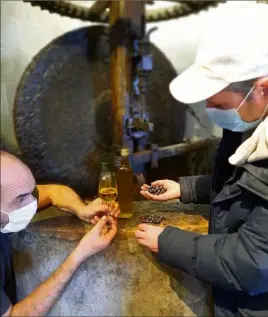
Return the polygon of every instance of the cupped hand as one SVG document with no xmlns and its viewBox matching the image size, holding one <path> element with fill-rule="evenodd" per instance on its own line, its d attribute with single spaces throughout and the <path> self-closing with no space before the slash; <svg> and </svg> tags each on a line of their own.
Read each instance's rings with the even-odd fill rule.
<svg viewBox="0 0 268 317">
<path fill-rule="evenodd" d="M 156 201 L 166 201 L 180 198 L 181 194 L 180 184 L 174 181 L 170 180 L 159 180 L 154 182 L 150 185 L 155 186 L 163 186 L 166 190 L 166 192 L 162 194 L 158 195 L 151 194 L 148 190 L 150 186 L 146 184 L 141 187 L 141 194 L 148 199 Z"/>
</svg>

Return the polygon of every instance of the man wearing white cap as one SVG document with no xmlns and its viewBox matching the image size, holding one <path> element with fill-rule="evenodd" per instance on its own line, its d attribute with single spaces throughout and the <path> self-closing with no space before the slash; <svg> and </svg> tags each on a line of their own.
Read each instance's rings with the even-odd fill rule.
<svg viewBox="0 0 268 317">
<path fill-rule="evenodd" d="M 211 211 L 208 235 L 201 235 L 169 226 L 164 229 L 160 227 L 142 224 L 136 232 L 139 243 L 148 247 L 151 251 L 158 252 L 161 260 L 194 276 L 211 284 L 213 288 L 214 310 L 216 316 L 268 316 L 268 34 L 268 5 L 256 4 L 247 8 L 243 8 L 236 12 L 230 12 L 228 17 L 218 18 L 201 39 L 195 63 L 170 84 L 170 91 L 177 100 L 187 103 L 193 103 L 207 99 L 206 110 L 210 119 L 223 129 L 223 136 L 216 154 L 213 176 L 182 177 L 178 183 L 169 180 L 157 181 L 152 185 L 164 185 L 168 191 L 158 197 L 147 192 L 148 185 L 143 185 L 141 193 L 149 199 L 161 201 L 180 198 L 183 203 L 211 203 Z"/>
</svg>

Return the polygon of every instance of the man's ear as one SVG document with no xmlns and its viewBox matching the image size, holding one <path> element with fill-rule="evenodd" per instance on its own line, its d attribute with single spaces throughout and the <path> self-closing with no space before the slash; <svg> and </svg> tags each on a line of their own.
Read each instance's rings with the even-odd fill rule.
<svg viewBox="0 0 268 317">
<path fill-rule="evenodd" d="M 264 76 L 266 77 L 263 77 L 257 80 L 255 83 L 256 88 L 257 88 L 261 95 L 267 98 L 268 98 L 268 76 Z"/>
</svg>

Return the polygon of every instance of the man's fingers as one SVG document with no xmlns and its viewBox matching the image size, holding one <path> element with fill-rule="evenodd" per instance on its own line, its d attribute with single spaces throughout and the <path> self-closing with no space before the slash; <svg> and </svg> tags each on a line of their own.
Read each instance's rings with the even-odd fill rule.
<svg viewBox="0 0 268 317">
<path fill-rule="evenodd" d="M 158 180 L 154 182 L 153 181 L 151 185 L 154 186 L 164 186 L 165 182 L 165 180 Z"/>
<path fill-rule="evenodd" d="M 91 222 L 94 226 L 100 219 L 100 217 L 96 216 L 91 220 Z"/>
<path fill-rule="evenodd" d="M 144 239 L 145 237 L 145 232 L 140 230 L 136 230 L 135 235 L 138 239 Z"/>
<path fill-rule="evenodd" d="M 162 195 L 154 195 L 150 193 L 145 191 L 146 192 L 141 192 L 142 195 L 148 199 L 158 201 L 162 201 L 163 199 L 164 198 L 160 196 Z"/>
<path fill-rule="evenodd" d="M 100 234 L 102 230 L 106 224 L 107 220 L 107 217 L 105 216 L 103 216 L 96 224 L 92 230 L 93 230 L 98 234 Z"/>
<path fill-rule="evenodd" d="M 107 224 L 109 225 L 110 229 L 112 229 L 117 226 L 117 219 L 111 216 L 108 216 L 107 219 Z"/>
<path fill-rule="evenodd" d="M 105 235 L 105 237 L 109 239 L 110 240 L 112 240 L 115 236 L 117 232 L 117 222 L 115 221 L 111 222 L 113 221 L 110 222 L 110 227 L 108 232 Z"/>
<path fill-rule="evenodd" d="M 146 231 L 149 227 L 151 225 L 145 224 L 139 224 L 138 227 L 139 230 L 142 231 Z"/>
<path fill-rule="evenodd" d="M 117 227 L 118 219 L 113 217 L 109 217 L 108 219 L 110 226 L 111 230 L 114 230 L 114 228 L 117 232 Z"/>
<path fill-rule="evenodd" d="M 146 198 L 152 200 L 154 200 L 154 195 L 153 195 L 146 191 L 141 191 L 140 193 Z"/>
<path fill-rule="evenodd" d="M 101 235 L 105 235 L 108 231 L 109 230 L 107 224 L 106 224 L 101 231 Z"/>
<path fill-rule="evenodd" d="M 96 216 L 91 220 L 91 224 L 95 225 L 100 219 L 100 217 Z"/>
<path fill-rule="evenodd" d="M 107 210 L 107 214 L 113 216 L 117 213 L 115 212 L 118 212 L 118 205 L 117 207 L 116 203 L 109 203 L 108 206 Z"/>
<path fill-rule="evenodd" d="M 145 191 L 149 189 L 150 186 L 146 184 L 144 184 L 141 188 L 141 190 Z"/>
<path fill-rule="evenodd" d="M 146 191 L 141 190 L 140 193 L 142 195 L 146 198 L 148 198 L 146 195 Z"/>
<path fill-rule="evenodd" d="M 104 201 L 102 203 L 102 207 L 103 211 L 105 211 L 107 213 L 109 211 L 110 207 L 108 203 Z"/>
<path fill-rule="evenodd" d="M 118 218 L 120 214 L 120 211 L 119 211 L 115 213 L 114 216 L 116 218 Z"/>
<path fill-rule="evenodd" d="M 169 196 L 168 196 L 167 192 L 162 194 L 161 194 L 157 196 L 156 196 L 155 200 L 163 201 L 170 200 Z"/>
<path fill-rule="evenodd" d="M 113 203 L 109 203 L 107 206 L 109 211 L 113 211 L 114 209 L 115 208 Z"/>
<path fill-rule="evenodd" d="M 143 239 L 138 239 L 138 243 L 141 245 L 147 246 L 146 243 L 147 242 Z"/>
<path fill-rule="evenodd" d="M 162 195 L 154 195 L 149 193 L 148 196 L 151 200 L 160 201 L 164 200 L 162 199 L 164 198 L 160 196 Z"/>
<path fill-rule="evenodd" d="M 104 236 L 108 237 L 109 240 L 111 240 L 116 236 L 117 232 L 117 227 L 113 227 L 115 228 L 110 229 L 106 235 Z"/>
<path fill-rule="evenodd" d="M 115 222 L 114 218 L 111 216 L 107 216 L 107 222 L 111 224 Z"/>
</svg>

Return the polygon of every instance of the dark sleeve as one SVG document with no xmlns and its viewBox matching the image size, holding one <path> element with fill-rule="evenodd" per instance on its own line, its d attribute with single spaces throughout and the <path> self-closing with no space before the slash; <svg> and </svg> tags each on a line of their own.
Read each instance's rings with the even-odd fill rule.
<svg viewBox="0 0 268 317">
<path fill-rule="evenodd" d="M 200 176 L 180 177 L 179 182 L 181 186 L 181 201 L 186 204 L 190 203 L 201 204 L 208 204 L 210 203 L 210 199 L 212 182 L 212 176 L 208 175 L 204 175 Z"/>
<path fill-rule="evenodd" d="M 39 199 L 39 193 L 37 187 L 35 187 L 33 192 L 32 195 L 37 199 L 37 203 Z"/>
<path fill-rule="evenodd" d="M 251 295 L 268 292 L 268 205 L 258 205 L 253 209 L 246 222 L 239 228 L 238 232 L 231 234 L 212 234 L 203 236 L 198 234 L 171 227 L 166 228 L 159 237 L 159 253 L 160 259 L 169 264 L 213 285 L 224 289 L 242 291 Z"/>
<path fill-rule="evenodd" d="M 3 316 L 7 311 L 11 305 L 11 303 L 7 296 L 6 296 L 5 292 L 1 286 L 1 297 L 0 306 L 1 316 Z"/>
</svg>

